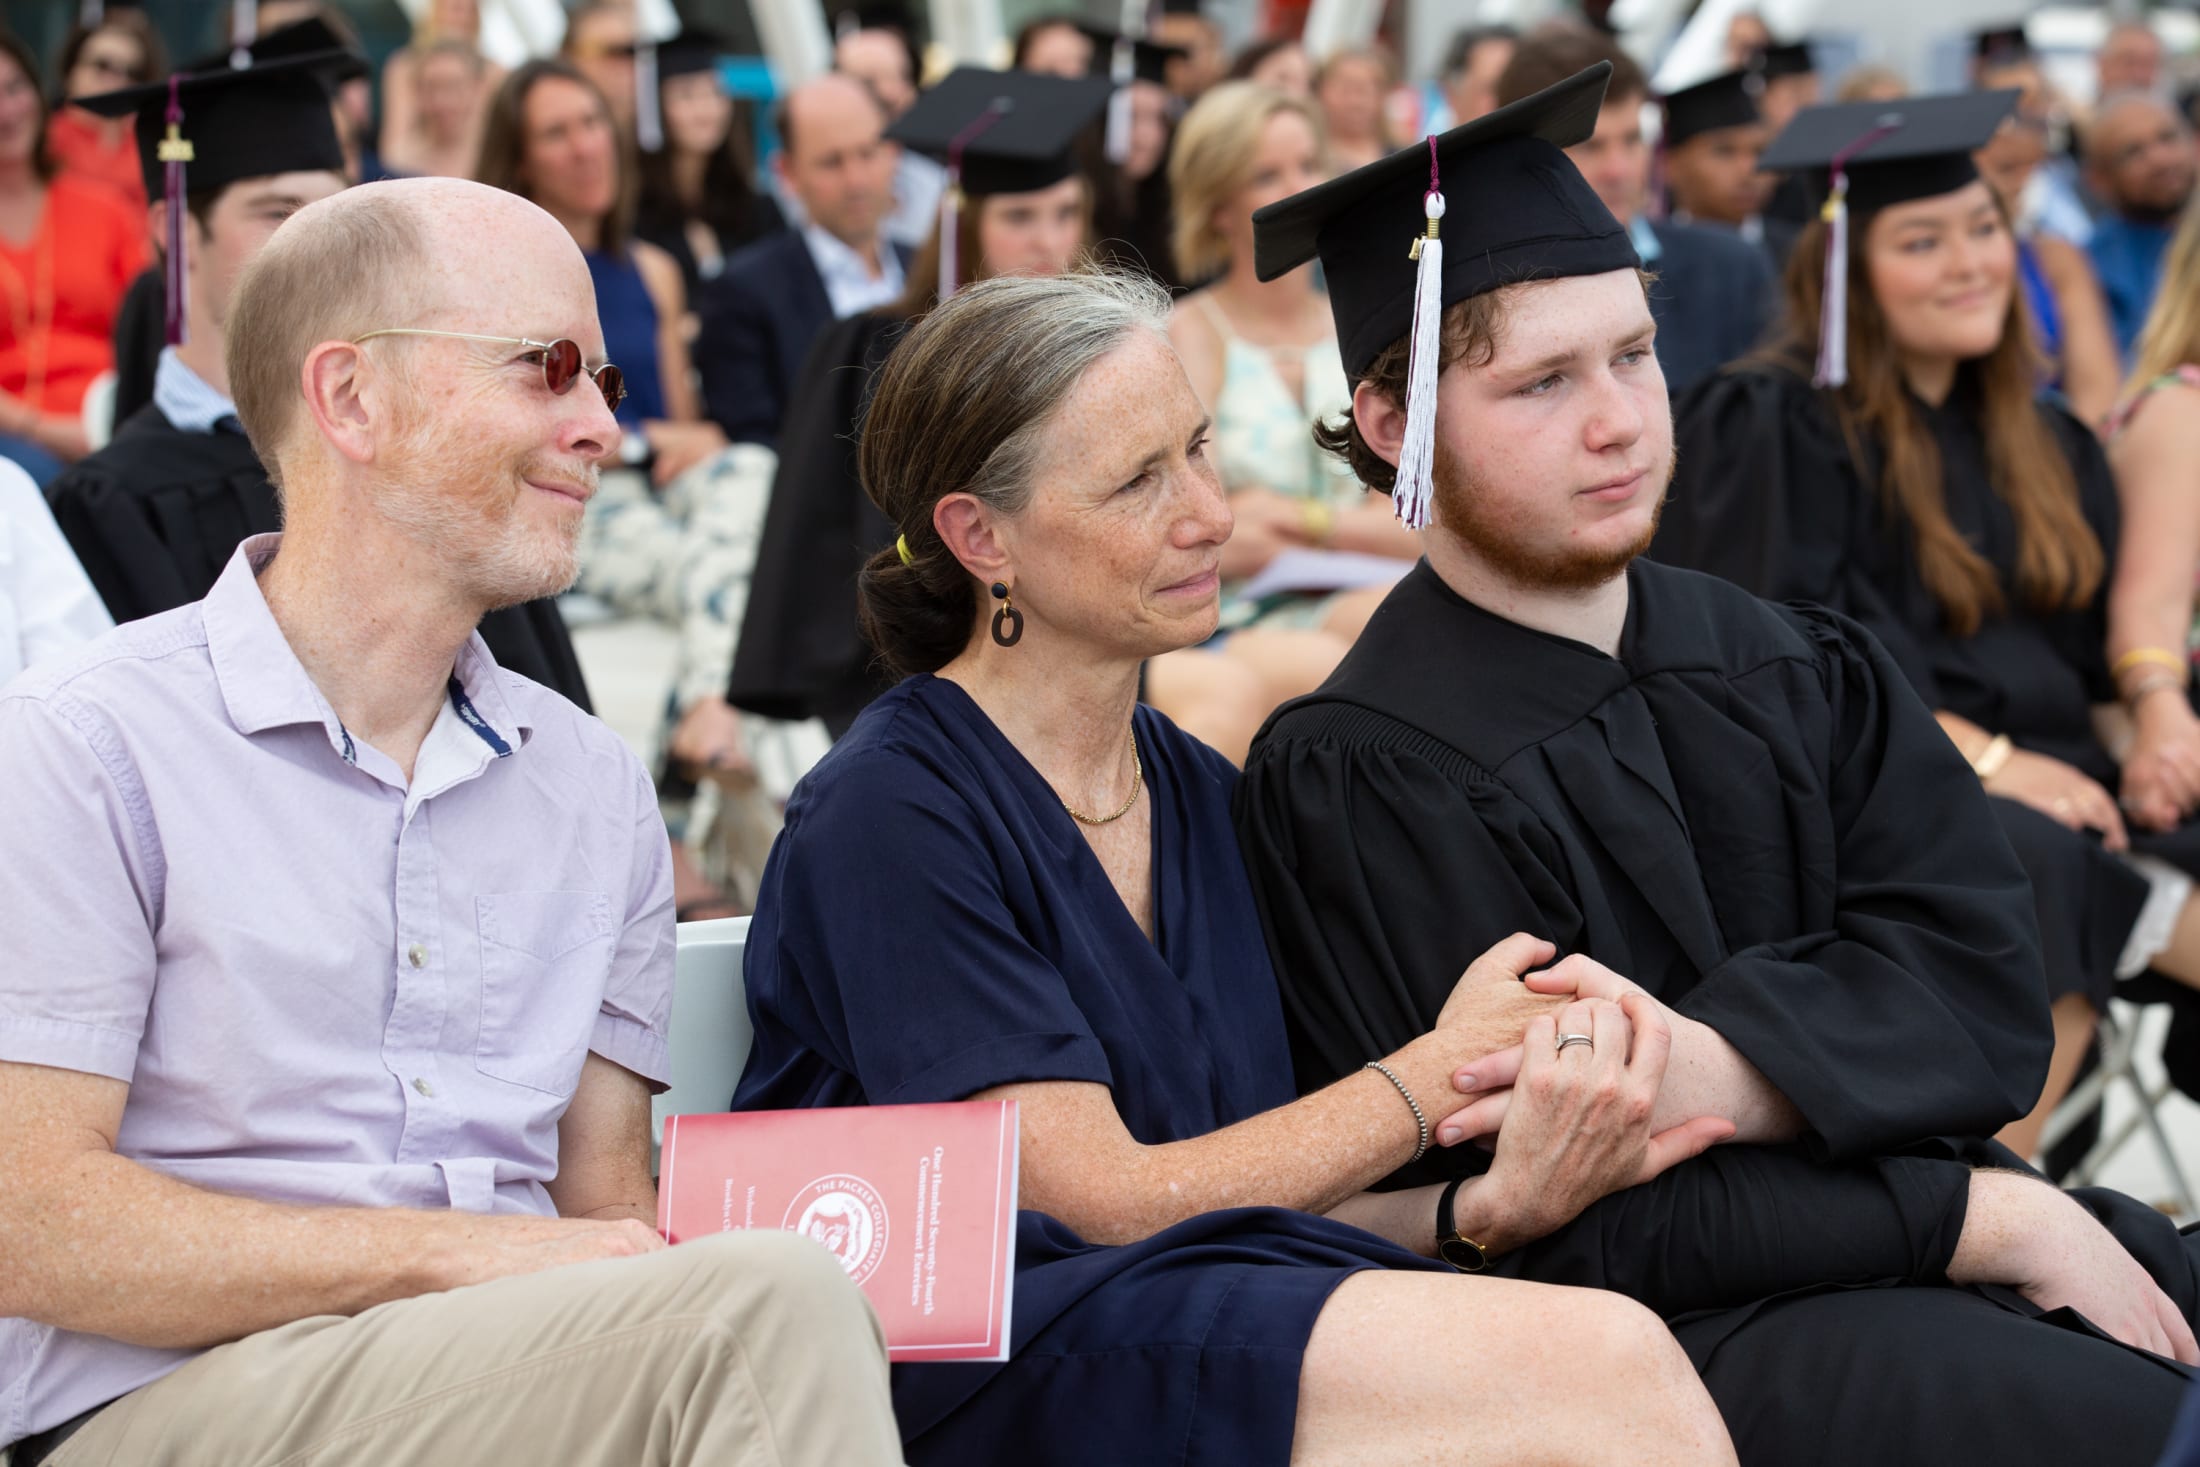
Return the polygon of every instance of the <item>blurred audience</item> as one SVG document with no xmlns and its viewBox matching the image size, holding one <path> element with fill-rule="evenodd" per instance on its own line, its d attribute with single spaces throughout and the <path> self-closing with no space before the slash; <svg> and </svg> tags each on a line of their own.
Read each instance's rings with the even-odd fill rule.
<svg viewBox="0 0 2200 1467">
<path fill-rule="evenodd" d="M 477 179 L 529 199 L 564 224 L 589 264 L 608 355 L 622 367 L 626 393 L 617 415 L 627 435 L 620 448 L 629 463 L 647 463 L 659 484 L 670 480 L 724 448 L 726 440 L 716 425 L 703 418 L 683 327 L 687 304 L 679 267 L 663 250 L 633 237 L 634 193 L 607 98 L 576 67 L 561 60 L 529 61 L 506 78 L 490 102 Z"/>
<path fill-rule="evenodd" d="M 1585 27 L 1552 23 L 1523 37 L 1497 86 L 1496 101 L 1505 106 L 1558 83 L 1601 61 L 1611 64 L 1612 73 L 1592 137 L 1565 151 L 1608 209 L 1629 228 L 1644 268 L 1653 274 L 1648 300 L 1657 326 L 1655 351 L 1670 396 L 1676 401 L 1698 381 L 1759 345 L 1778 307 L 1775 273 L 1763 252 L 1726 231 L 1648 217 L 1651 159 L 1642 121 L 1650 93 L 1645 73 L 1615 40 Z"/>
<path fill-rule="evenodd" d="M 60 51 L 54 73 L 60 80 L 60 95 L 65 101 L 149 82 L 166 75 L 167 61 L 160 39 L 142 9 L 112 7 L 94 25 L 72 25 Z M 63 105 L 49 119 L 46 153 L 58 173 L 109 186 L 133 209 L 144 209 L 146 202 L 134 138 L 127 120 L 105 120 L 74 106 Z"/>
<path fill-rule="evenodd" d="M 1214 21 L 1201 11 L 1199 0 L 1158 0 L 1158 7 L 1149 24 L 1148 40 L 1182 54 L 1172 57 L 1166 66 L 1165 85 L 1180 104 L 1189 104 L 1226 75 L 1227 62 L 1221 30 Z"/>
<path fill-rule="evenodd" d="M 2194 192 L 2196 165 L 2193 131 L 2170 103 L 2149 93 L 2128 91 L 2107 96 L 2097 107 L 2085 134 L 2087 183 L 2103 206 L 2088 248 L 2107 299 L 2119 352 L 2127 358 L 2154 299 L 2162 261 L 2179 215 Z"/>
<path fill-rule="evenodd" d="M 486 105 L 495 84 L 491 67 L 469 41 L 455 37 L 436 39 L 408 47 L 408 101 L 402 114 L 411 120 L 404 126 L 386 117 L 381 137 L 380 160 L 388 172 L 412 176 L 471 177 L 477 160 Z"/>
<path fill-rule="evenodd" d="M 1910 86 L 1903 75 L 1891 67 L 1868 63 L 1855 66 L 1845 73 L 1835 89 L 1834 102 L 1841 103 L 1895 101 L 1910 95 Z"/>
<path fill-rule="evenodd" d="M 1295 37 L 1279 36 L 1256 42 L 1241 50 L 1227 73 L 1227 79 L 1248 81 L 1299 97 L 1312 97 L 1314 69 L 1303 47 Z"/>
<path fill-rule="evenodd" d="M 1305 588 L 1254 601 L 1242 600 L 1242 583 L 1292 548 L 1336 548 L 1412 560 L 1419 556 L 1419 537 L 1399 524 L 1387 498 L 1358 485 L 1346 464 L 1317 446 L 1310 426 L 1350 411 L 1351 391 L 1341 369 L 1333 314 L 1308 265 L 1263 282 L 1255 269 L 1252 216 L 1256 210 L 1309 188 L 1325 178 L 1322 130 L 1315 109 L 1299 99 L 1242 81 L 1212 88 L 1185 116 L 1169 168 L 1177 209 L 1177 255 L 1199 276 L 1215 283 L 1176 302 L 1167 330 L 1193 389 L 1212 414 L 1210 460 L 1230 501 L 1236 527 L 1222 551 L 1223 628 L 1285 629 L 1322 636 L 1231 637 L 1225 645 L 1263 671 L 1275 703 L 1311 690 L 1333 668 L 1388 588 L 1324 593 Z"/>
<path fill-rule="evenodd" d="M 1398 146 L 1389 134 L 1386 106 L 1396 79 L 1392 61 L 1378 48 L 1345 49 L 1332 55 L 1317 70 L 1313 93 L 1320 107 L 1327 140 L 1327 156 L 1333 173 L 1347 171 L 1385 156 Z"/>
<path fill-rule="evenodd" d="M 889 120 L 903 116 L 918 99 L 922 60 L 908 31 L 880 25 L 847 29 L 836 39 L 834 69 L 868 85 Z M 893 184 L 893 208 L 881 229 L 888 239 L 913 250 L 927 237 L 945 182 L 945 169 L 936 162 L 910 150 L 897 150 Z"/>
<path fill-rule="evenodd" d="M 2144 20 L 2120 20 L 2110 27 L 2095 57 L 2098 98 L 2106 99 L 2127 92 L 2159 93 L 2163 86 L 2165 49 L 2159 36 Z"/>
<path fill-rule="evenodd" d="M 569 14 L 560 56 L 574 67 L 601 93 L 623 138 L 633 139 L 636 96 L 635 56 L 638 31 L 631 0 L 587 0 Z"/>
<path fill-rule="evenodd" d="M 2121 373 L 2106 303 L 2086 251 L 2039 228 L 2027 201 L 2036 198 L 2052 125 L 2045 79 L 2030 57 L 2002 57 L 1981 66 L 1980 85 L 1988 90 L 2015 89 L 2021 92 L 2016 108 L 1974 160 L 2014 228 L 2020 281 L 2034 338 L 2049 368 L 2049 384 L 2062 392 L 2081 421 L 2098 427 L 2116 400 Z"/>
<path fill-rule="evenodd" d="M 1098 59 L 1095 43 L 1084 22 L 1065 14 L 1047 14 L 1028 22 L 1017 34 L 1011 55 L 1014 70 L 1073 79 L 1093 73 Z"/>
<path fill-rule="evenodd" d="M 480 0 L 431 0 L 418 20 L 411 42 L 389 55 L 381 70 L 380 153 L 387 168 L 396 173 L 429 176 L 471 177 L 487 98 L 501 81 L 503 72 L 480 55 Z"/>
<path fill-rule="evenodd" d="M 114 624 L 57 526 L 39 489 L 18 466 L 0 461 L 0 686 L 41 660 L 83 645 Z"/>
<path fill-rule="evenodd" d="M 882 138 L 886 119 L 873 92 L 850 77 L 830 73 L 805 83 L 781 101 L 777 120 L 782 145 L 772 164 L 783 186 L 801 207 L 805 223 L 759 241 L 729 257 L 722 274 L 703 289 L 696 354 L 710 415 L 733 441 L 775 445 L 799 370 L 819 332 L 832 321 L 874 308 L 903 294 L 908 251 L 881 232 L 889 208 L 897 151 Z"/>
<path fill-rule="evenodd" d="M 1769 24 L 1754 9 L 1736 12 L 1730 19 L 1723 41 L 1723 65 L 1730 70 L 1745 69 L 1775 43 Z"/>
<path fill-rule="evenodd" d="M 690 32 L 658 46 L 657 56 L 663 146 L 641 155 L 636 236 L 660 248 L 680 266 L 686 302 L 695 307 L 702 283 L 720 275 L 728 254 L 785 229 L 785 220 L 773 199 L 757 189 L 752 170 L 753 144 L 733 98 L 727 92 L 716 68 L 725 44 L 709 33 Z"/>
<path fill-rule="evenodd" d="M 1446 115 L 1435 120 L 1438 131 L 1475 120 L 1496 108 L 1496 83 L 1512 59 L 1519 32 L 1509 25 L 1494 24 L 1466 27 L 1455 34 L 1446 53 L 1441 73 Z"/>
<path fill-rule="evenodd" d="M 2200 208 L 2187 208 L 2165 260 L 2162 283 L 2134 351 L 2133 371 L 2108 429 L 2108 454 L 2116 475 L 2122 519 L 2108 604 L 2109 651 L 2119 657 L 2141 648 L 2163 649 L 2173 655 L 2150 662 L 2151 669 L 2176 676 L 2132 702 L 2132 743 L 2124 758 L 2122 790 L 2136 819 L 2156 827 L 2189 817 L 2200 807 L 2200 720 L 2184 690 L 2200 620 L 2195 591 L 2200 562 Z M 2176 696 L 2154 696 L 2175 687 Z"/>
<path fill-rule="evenodd" d="M 148 246 L 143 219 L 109 186 L 56 172 L 45 151 L 48 106 L 36 59 L 22 41 L 0 30 L 0 291 L 8 307 L 0 319 L 0 457 L 14 461 L 43 486 L 91 446 L 82 416 L 86 392 L 114 363 L 114 328 L 124 293 L 147 262 Z"/>
</svg>

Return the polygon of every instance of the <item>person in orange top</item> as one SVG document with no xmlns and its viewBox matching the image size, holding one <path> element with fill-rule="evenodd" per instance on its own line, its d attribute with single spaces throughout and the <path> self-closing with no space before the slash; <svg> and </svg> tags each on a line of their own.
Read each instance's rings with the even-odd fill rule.
<svg viewBox="0 0 2200 1467">
<path fill-rule="evenodd" d="M 153 81 L 166 73 L 166 56 L 159 38 L 141 10 L 115 8 L 93 25 L 72 25 L 60 51 L 55 73 L 64 102 Z M 58 173 L 111 187 L 134 213 L 142 213 L 147 203 L 134 138 L 128 123 L 103 119 L 74 106 L 62 105 L 50 119 L 45 151 Z"/>
<path fill-rule="evenodd" d="M 0 456 L 17 462 L 43 484 L 89 449 L 80 413 L 87 390 L 113 363 L 112 334 L 121 298 L 150 255 L 143 219 L 105 187 L 55 172 L 44 148 L 48 112 L 34 57 L 17 39 L 0 33 Z"/>
</svg>

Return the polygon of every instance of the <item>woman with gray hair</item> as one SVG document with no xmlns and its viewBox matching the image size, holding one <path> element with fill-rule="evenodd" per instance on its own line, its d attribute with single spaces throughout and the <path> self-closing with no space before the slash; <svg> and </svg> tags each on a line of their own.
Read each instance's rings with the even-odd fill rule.
<svg viewBox="0 0 2200 1467">
<path fill-rule="evenodd" d="M 1278 992 L 1228 813 L 1235 769 L 1138 700 L 1141 664 L 1213 632 L 1230 510 L 1207 454 L 1208 421 L 1164 335 L 1165 295 L 1131 277 L 991 279 L 962 291 L 916 326 L 884 365 L 859 449 L 863 486 L 899 534 L 863 571 L 866 631 L 903 682 L 875 701 L 794 793 L 757 902 L 746 976 L 757 1040 L 735 1104 L 759 1108 L 1011 1098 L 1019 1103 L 1022 1179 L 1011 1359 L 1005 1364 L 906 1365 L 895 1372 L 896 1409 L 910 1463 L 1730 1463 L 1725 1429 L 1674 1340 L 1650 1312 L 1615 1293 L 1458 1275 L 1552 1233 L 1602 1195 L 1657 1173 L 1728 1133 L 1720 1120 L 1651 1135 L 1646 1120 L 1670 1036 L 1640 1005 L 1543 1000 L 1514 979 L 1555 952 L 1517 935 L 1474 963 L 1432 1031 L 1330 1088 L 1296 1100 Z M 1487 1174 L 1449 1187 L 1367 1190 L 1451 1135 L 1455 1071 L 1520 1036 L 1532 1057 Z"/>
</svg>

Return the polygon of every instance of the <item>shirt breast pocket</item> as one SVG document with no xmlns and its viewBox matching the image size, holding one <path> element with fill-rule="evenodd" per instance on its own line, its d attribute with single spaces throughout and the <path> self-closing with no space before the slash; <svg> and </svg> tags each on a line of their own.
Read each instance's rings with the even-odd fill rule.
<svg viewBox="0 0 2200 1467">
<path fill-rule="evenodd" d="M 482 973 L 476 1067 L 483 1075 L 562 1096 L 573 1094 L 605 991 L 614 943 L 610 901 L 606 894 L 581 891 L 499 893 L 476 897 Z"/>
</svg>

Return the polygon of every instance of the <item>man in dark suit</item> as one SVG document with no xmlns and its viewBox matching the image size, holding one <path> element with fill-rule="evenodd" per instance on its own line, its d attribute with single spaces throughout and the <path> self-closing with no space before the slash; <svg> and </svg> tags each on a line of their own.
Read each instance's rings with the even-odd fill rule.
<svg viewBox="0 0 2200 1467">
<path fill-rule="evenodd" d="M 1540 27 L 1521 40 L 1497 87 L 1497 103 L 1504 106 L 1566 79 L 1603 60 L 1614 67 L 1593 136 L 1566 151 L 1605 205 L 1629 226 L 1639 257 L 1656 278 L 1649 295 L 1657 330 L 1655 349 L 1671 396 L 1676 400 L 1699 380 L 1758 345 L 1777 307 L 1775 276 L 1766 253 L 1730 231 L 1645 218 L 1650 162 L 1640 114 L 1648 98 L 1648 82 L 1637 64 L 1610 38 L 1576 25 Z"/>
<path fill-rule="evenodd" d="M 703 286 L 698 303 L 700 330 L 694 354 L 703 382 L 707 411 L 732 441 L 775 446 L 790 391 L 813 341 L 828 323 L 900 299 L 907 252 L 883 237 L 882 224 L 891 209 L 896 150 L 882 139 L 885 117 L 873 92 L 849 76 L 830 73 L 797 87 L 782 103 L 778 123 L 784 149 L 773 161 L 780 181 L 804 222 L 731 255 L 718 279 Z"/>
</svg>

